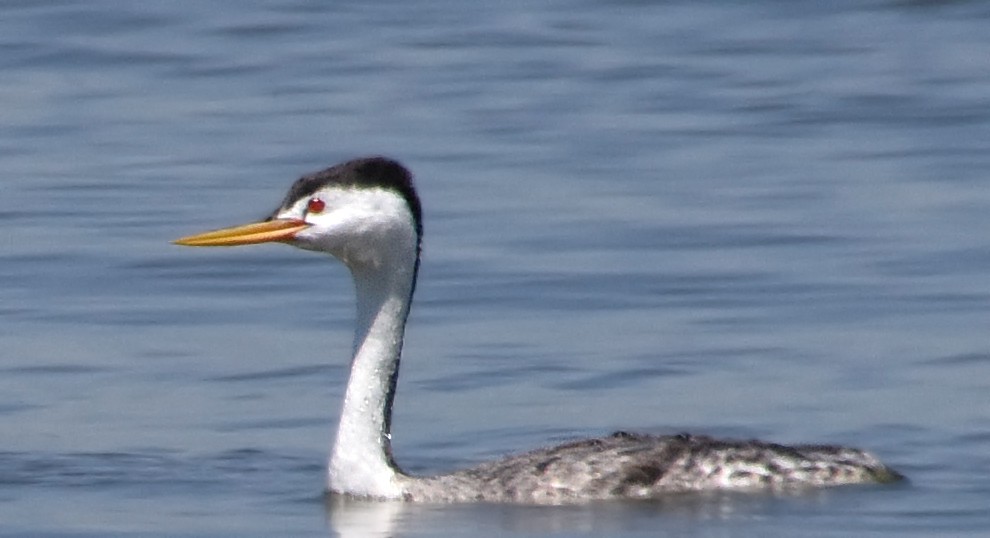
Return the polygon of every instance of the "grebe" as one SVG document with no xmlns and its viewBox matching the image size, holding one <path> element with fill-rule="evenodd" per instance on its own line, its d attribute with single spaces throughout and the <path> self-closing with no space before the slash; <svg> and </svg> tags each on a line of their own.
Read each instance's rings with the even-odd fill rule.
<svg viewBox="0 0 990 538">
<path fill-rule="evenodd" d="M 422 235 L 422 208 L 409 171 L 398 162 L 380 156 L 346 162 L 300 178 L 293 184 L 281 205 L 264 221 L 180 238 L 174 243 L 190 246 L 230 246 L 280 241 L 299 248 L 332 254 L 349 268 L 356 288 L 357 312 L 351 369 L 328 469 L 328 492 L 366 498 L 432 502 L 459 502 L 476 501 L 554 504 L 617 498 L 652 498 L 675 492 L 730 490 L 771 490 L 897 481 L 901 476 L 867 452 L 847 447 L 819 445 L 786 446 L 754 440 L 722 440 L 688 434 L 665 436 L 620 433 L 539 449 L 448 474 L 420 477 L 403 473 L 391 454 L 390 421 L 405 326 L 417 279 Z"/>
</svg>

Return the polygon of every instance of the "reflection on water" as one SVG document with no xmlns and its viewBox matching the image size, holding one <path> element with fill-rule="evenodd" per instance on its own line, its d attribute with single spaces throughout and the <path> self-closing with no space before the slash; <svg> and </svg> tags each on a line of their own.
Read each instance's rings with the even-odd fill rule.
<svg viewBox="0 0 990 538">
<path fill-rule="evenodd" d="M 756 494 L 734 493 L 682 494 L 654 501 L 628 501 L 559 506 L 494 505 L 485 504 L 434 505 L 349 499 L 334 495 L 326 496 L 326 510 L 330 529 L 338 536 L 347 537 L 358 536 L 427 535 L 440 529 L 453 536 L 495 535 L 505 533 L 539 536 L 551 534 L 580 535 L 592 534 L 603 535 L 654 533 L 662 529 L 673 531 L 727 532 L 743 523 L 752 524 L 755 513 L 767 518 L 808 517 L 834 501 L 836 495 L 864 498 L 872 493 L 853 490 L 819 490 L 779 495 L 763 492 Z"/>
<path fill-rule="evenodd" d="M 341 537 L 382 536 L 391 536 L 395 533 L 398 519 L 409 505 L 401 502 L 384 502 L 350 499 L 337 495 L 326 495 L 326 506 L 327 518 L 331 529 Z"/>
</svg>

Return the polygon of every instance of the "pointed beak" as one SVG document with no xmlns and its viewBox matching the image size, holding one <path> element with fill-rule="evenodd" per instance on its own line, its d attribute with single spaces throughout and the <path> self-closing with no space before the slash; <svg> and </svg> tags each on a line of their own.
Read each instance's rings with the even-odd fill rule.
<svg viewBox="0 0 990 538">
<path fill-rule="evenodd" d="M 233 246 L 271 242 L 288 241 L 293 239 L 295 234 L 311 226 L 302 220 L 292 219 L 274 219 L 266 221 L 226 228 L 184 237 L 173 241 L 174 244 L 188 246 Z"/>
</svg>

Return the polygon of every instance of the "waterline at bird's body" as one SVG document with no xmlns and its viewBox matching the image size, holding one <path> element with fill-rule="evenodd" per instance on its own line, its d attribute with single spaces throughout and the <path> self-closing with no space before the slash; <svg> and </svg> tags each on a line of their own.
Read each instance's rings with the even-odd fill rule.
<svg viewBox="0 0 990 538">
<path fill-rule="evenodd" d="M 434 502 L 492 501 L 553 504 L 611 498 L 650 498 L 674 492 L 751 489 L 783 489 L 894 481 L 901 477 L 867 452 L 850 448 L 820 445 L 785 446 L 758 441 L 721 440 L 691 435 L 653 436 L 622 433 L 540 449 L 444 475 L 417 478 L 401 471 L 391 455 L 390 420 L 405 327 L 417 278 L 422 230 L 422 209 L 409 172 L 397 162 L 380 156 L 350 161 L 296 180 L 283 202 L 267 221 L 186 237 L 175 243 L 193 246 L 229 246 L 277 241 L 335 256 L 350 269 L 357 292 L 357 316 L 351 372 L 328 468 L 328 489 L 333 492 L 362 497 Z"/>
</svg>

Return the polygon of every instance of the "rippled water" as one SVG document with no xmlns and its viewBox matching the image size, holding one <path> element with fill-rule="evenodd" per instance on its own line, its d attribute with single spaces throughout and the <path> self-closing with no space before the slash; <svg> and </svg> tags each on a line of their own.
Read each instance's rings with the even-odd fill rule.
<svg viewBox="0 0 990 538">
<path fill-rule="evenodd" d="M 292 1 L 128 3 L 100 1 L 6 2 L 0 8 L 0 151 L 2 247 L 0 256 L 0 535 L 16 536 L 625 535 L 985 535 L 990 529 L 990 347 L 988 340 L 990 230 L 990 9 L 978 2 L 525 3 Z M 295 176 L 368 152 L 395 155 L 414 170 L 425 206 L 427 240 L 395 414 L 395 454 L 413 472 L 438 471 L 554 441 L 624 429 L 660 433 L 681 432 L 866 446 L 912 478 L 901 486 L 831 490 L 796 496 L 726 495 L 567 507 L 417 506 L 323 501 L 323 464 L 345 379 L 354 298 L 345 270 L 320 256 L 276 246 L 215 252 L 169 246 L 179 235 L 255 219 L 273 209 Z"/>
</svg>

